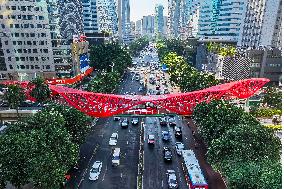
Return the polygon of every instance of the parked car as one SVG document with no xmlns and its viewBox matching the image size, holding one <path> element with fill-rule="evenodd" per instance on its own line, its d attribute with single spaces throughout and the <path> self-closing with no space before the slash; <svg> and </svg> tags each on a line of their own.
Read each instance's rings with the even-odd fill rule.
<svg viewBox="0 0 284 189">
<path fill-rule="evenodd" d="M 184 144 L 180 142 L 176 142 L 175 145 L 176 150 L 177 154 L 181 156 L 182 154 L 182 150 L 184 150 Z"/>
<path fill-rule="evenodd" d="M 133 125 L 137 125 L 139 122 L 139 118 L 137 117 L 133 117 L 131 121 L 131 122 Z"/>
<path fill-rule="evenodd" d="M 129 123 L 128 119 L 126 117 L 125 119 L 121 121 L 121 127 L 123 128 L 127 128 Z"/>
<path fill-rule="evenodd" d="M 166 141 L 170 140 L 170 132 L 168 131 L 162 131 L 162 139 Z"/>
<path fill-rule="evenodd" d="M 119 166 L 120 164 L 120 148 L 115 148 L 114 150 L 113 148 L 112 157 L 112 166 Z"/>
<path fill-rule="evenodd" d="M 164 160 L 168 161 L 172 161 L 172 152 L 171 151 L 168 147 L 164 147 L 163 151 L 164 159 Z"/>
<path fill-rule="evenodd" d="M 155 139 L 154 135 L 150 134 L 148 136 L 148 144 L 155 144 Z"/>
<path fill-rule="evenodd" d="M 176 174 L 174 170 L 167 170 L 167 171 L 166 175 L 167 173 L 168 186 L 170 189 L 174 189 L 178 188 L 178 184 Z"/>
<path fill-rule="evenodd" d="M 160 125 L 163 126 L 167 126 L 167 118 L 165 117 L 161 117 L 160 120 Z"/>
<path fill-rule="evenodd" d="M 92 167 L 90 171 L 90 173 L 89 180 L 93 180 L 93 181 L 98 179 L 102 168 L 102 162 L 100 161 L 95 161 L 95 162 Z"/>
<path fill-rule="evenodd" d="M 169 94 L 169 92 L 168 88 L 164 88 L 164 94 Z M 166 83 L 165 82 L 165 84 L 166 84 Z"/>
<path fill-rule="evenodd" d="M 116 133 L 112 133 L 112 134 L 109 141 L 109 145 L 111 146 L 115 146 L 117 143 L 118 138 L 118 134 Z"/>
<path fill-rule="evenodd" d="M 143 87 L 139 87 L 138 91 L 139 89 L 139 92 L 142 92 L 143 91 Z"/>
<path fill-rule="evenodd" d="M 182 131 L 181 127 L 179 127 L 175 126 L 175 137 L 180 138 L 182 137 Z"/>
</svg>

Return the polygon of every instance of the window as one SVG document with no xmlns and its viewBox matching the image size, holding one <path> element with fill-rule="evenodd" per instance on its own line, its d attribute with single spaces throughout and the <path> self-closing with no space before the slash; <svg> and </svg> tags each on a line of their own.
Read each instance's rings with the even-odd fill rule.
<svg viewBox="0 0 284 189">
<path fill-rule="evenodd" d="M 36 59 L 34 60 L 39 61 L 39 58 L 37 57 L 34 58 Z"/>
<path fill-rule="evenodd" d="M 25 61 L 25 57 L 20 57 L 21 62 L 22 61 Z"/>
<path fill-rule="evenodd" d="M 22 53 L 22 49 L 18 49 L 17 51 L 18 53 Z"/>
<path fill-rule="evenodd" d="M 31 41 L 27 41 L 27 45 L 32 45 L 32 42 Z"/>
<path fill-rule="evenodd" d="M 29 65 L 26 65 L 26 69 L 29 69 Z"/>
<path fill-rule="evenodd" d="M 37 65 L 35 65 L 35 69 L 39 69 L 41 68 Z"/>
<path fill-rule="evenodd" d="M 33 53 L 37 53 L 38 52 L 37 49 L 33 49 Z"/>
<path fill-rule="evenodd" d="M 21 33 L 21 37 L 24 37 L 24 33 Z"/>
<path fill-rule="evenodd" d="M 19 37 L 19 33 L 15 33 L 15 37 Z"/>
<path fill-rule="evenodd" d="M 34 24 L 30 24 L 30 27 L 33 28 L 34 28 Z"/>
<path fill-rule="evenodd" d="M 39 16 L 39 20 L 44 20 L 44 17 L 43 16 Z"/>
<path fill-rule="evenodd" d="M 10 63 L 9 68 L 12 69 L 13 69 L 13 67 Z"/>
<path fill-rule="evenodd" d="M 24 24 L 24 28 L 29 28 L 29 24 Z"/>
<path fill-rule="evenodd" d="M 42 24 L 37 24 L 37 28 L 42 28 Z"/>
<path fill-rule="evenodd" d="M 29 33 L 26 33 L 26 37 L 29 37 Z"/>
<path fill-rule="evenodd" d="M 18 43 L 18 45 L 22 45 L 23 44 L 22 41 L 17 41 Z"/>
<path fill-rule="evenodd" d="M 46 69 L 50 69 L 50 65 L 46 65 Z"/>
<path fill-rule="evenodd" d="M 34 57 L 29 57 L 30 61 L 34 61 Z"/>
<path fill-rule="evenodd" d="M 44 45 L 44 41 L 40 41 L 39 45 L 40 43 L 40 45 Z"/>
<path fill-rule="evenodd" d="M 31 49 L 28 49 L 28 53 L 31 53 Z"/>
<path fill-rule="evenodd" d="M 8 49 L 5 51 L 8 53 L 10 53 L 10 50 Z"/>
<path fill-rule="evenodd" d="M 25 69 L 25 66 L 24 65 L 20 65 L 21 70 L 22 69 Z"/>
<path fill-rule="evenodd" d="M 45 53 L 48 53 L 48 49 L 43 49 L 44 54 Z"/>
<path fill-rule="evenodd" d="M 11 61 L 11 57 L 8 57 L 8 61 Z"/>
<path fill-rule="evenodd" d="M 31 69 L 34 69 L 34 65 L 31 65 Z"/>
<path fill-rule="evenodd" d="M 20 25 L 19 24 L 15 24 L 15 28 L 20 28 Z"/>
<path fill-rule="evenodd" d="M 31 15 L 27 15 L 27 19 L 29 20 L 33 20 L 33 16 Z"/>
<path fill-rule="evenodd" d="M 36 45 L 36 41 L 33 41 L 33 45 Z"/>
<path fill-rule="evenodd" d="M 30 37 L 35 37 L 35 33 L 30 33 Z"/>
<path fill-rule="evenodd" d="M 3 19 L 3 15 L 0 15 L 0 19 Z"/>
<path fill-rule="evenodd" d="M 10 28 L 13 28 L 13 24 L 10 24 Z"/>
<path fill-rule="evenodd" d="M 16 6 L 12 6 L 11 8 L 12 10 L 16 10 Z"/>
<path fill-rule="evenodd" d="M 23 49 L 23 52 L 26 53 L 27 53 L 27 49 Z"/>
<path fill-rule="evenodd" d="M 6 44 L 4 45 L 8 45 L 8 41 L 3 42 Z"/>
<path fill-rule="evenodd" d="M 5 29 L 5 25 L 3 24 L 1 24 L 2 28 Z"/>
</svg>

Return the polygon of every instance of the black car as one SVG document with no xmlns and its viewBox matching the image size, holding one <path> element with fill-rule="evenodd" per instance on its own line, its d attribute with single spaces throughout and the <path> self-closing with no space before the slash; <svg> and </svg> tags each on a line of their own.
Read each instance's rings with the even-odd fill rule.
<svg viewBox="0 0 284 189">
<path fill-rule="evenodd" d="M 176 122 L 174 117 L 170 117 L 168 120 L 170 126 L 176 126 Z"/>
<path fill-rule="evenodd" d="M 131 121 L 132 124 L 134 125 L 138 125 L 139 121 L 139 118 L 137 117 L 133 117 Z"/>
<path fill-rule="evenodd" d="M 172 161 L 172 153 L 170 149 L 171 148 L 165 147 L 164 146 L 163 152 L 164 160 L 168 161 Z"/>
<path fill-rule="evenodd" d="M 182 131 L 181 127 L 175 126 L 175 137 L 177 138 L 181 138 L 182 136 Z"/>
<path fill-rule="evenodd" d="M 167 121 L 166 117 L 162 117 L 161 119 L 160 117 L 160 125 L 162 126 L 166 126 L 167 125 Z"/>
</svg>

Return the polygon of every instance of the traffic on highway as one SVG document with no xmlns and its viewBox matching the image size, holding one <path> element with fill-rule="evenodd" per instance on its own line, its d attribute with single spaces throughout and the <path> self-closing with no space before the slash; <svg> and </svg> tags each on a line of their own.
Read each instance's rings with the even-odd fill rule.
<svg viewBox="0 0 284 189">
<path fill-rule="evenodd" d="M 142 182 L 141 186 L 146 189 L 181 188 L 186 188 L 193 187 L 203 189 L 208 188 L 206 181 L 190 144 L 193 140 L 192 136 L 192 132 L 181 116 L 171 115 L 160 115 L 156 117 L 150 117 L 138 115 L 118 115 L 113 117 L 98 120 L 94 126 L 93 134 L 87 138 L 87 142 L 81 147 L 81 153 L 86 155 L 86 168 L 80 172 L 76 181 L 78 188 L 83 189 L 95 188 L 98 189 L 104 189 L 108 188 L 113 189 L 130 189 L 137 188 L 138 182 Z M 139 57 L 133 60 L 133 66 L 126 73 L 119 87 L 118 94 L 131 95 L 159 95 L 179 92 L 177 88 L 172 87 L 170 82 L 168 74 L 162 71 L 158 56 L 156 50 L 152 44 L 147 49 L 142 51 Z M 143 156 L 139 156 L 139 148 L 143 147 Z M 142 170 L 137 169 L 139 162 L 142 162 Z M 153 106 L 150 103 L 145 106 Z M 142 141 L 139 140 L 142 135 Z"/>
</svg>

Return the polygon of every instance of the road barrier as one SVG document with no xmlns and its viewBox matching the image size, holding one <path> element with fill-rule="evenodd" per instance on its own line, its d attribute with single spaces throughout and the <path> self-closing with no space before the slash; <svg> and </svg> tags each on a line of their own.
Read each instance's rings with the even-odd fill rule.
<svg viewBox="0 0 284 189">
<path fill-rule="evenodd" d="M 140 135 L 140 144 L 139 153 L 138 168 L 137 185 L 137 189 L 143 189 L 143 176 L 144 168 L 143 170 L 144 166 L 144 157 L 143 159 L 144 155 L 144 123 L 142 120 L 141 124 Z"/>
</svg>

